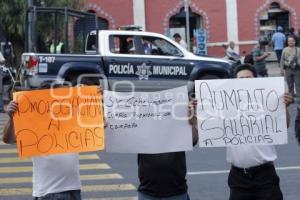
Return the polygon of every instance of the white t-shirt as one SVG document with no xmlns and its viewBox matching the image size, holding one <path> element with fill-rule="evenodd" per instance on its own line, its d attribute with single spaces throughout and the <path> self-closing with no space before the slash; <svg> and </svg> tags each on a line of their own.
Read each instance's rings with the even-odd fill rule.
<svg viewBox="0 0 300 200">
<path fill-rule="evenodd" d="M 181 39 L 179 43 L 183 48 L 187 49 L 187 45 L 185 41 Z"/>
<path fill-rule="evenodd" d="M 227 147 L 227 161 L 233 165 L 234 166 L 241 168 L 247 168 L 257 166 L 263 164 L 267 162 L 273 161 L 277 159 L 277 154 L 274 146 L 272 145 L 244 145 L 246 146 L 232 147 Z"/>
<path fill-rule="evenodd" d="M 50 193 L 57 193 L 65 191 L 74 190 L 80 190 L 81 186 L 79 168 L 79 155 L 76 153 L 65 154 L 44 156 L 36 157 L 32 158 L 33 166 L 33 197 L 40 197 Z"/>
</svg>

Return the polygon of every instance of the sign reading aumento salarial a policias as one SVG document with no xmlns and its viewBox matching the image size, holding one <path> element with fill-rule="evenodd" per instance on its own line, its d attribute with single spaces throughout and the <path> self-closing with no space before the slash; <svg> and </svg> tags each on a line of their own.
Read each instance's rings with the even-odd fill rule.
<svg viewBox="0 0 300 200">
<path fill-rule="evenodd" d="M 275 78 L 258 78 L 236 79 L 204 80 L 196 81 L 195 86 L 196 97 L 198 101 L 197 109 L 198 125 L 199 143 L 200 147 L 234 146 L 245 145 L 260 145 L 283 144 L 287 144 L 287 135 L 286 112 L 283 98 L 284 92 L 284 79 L 280 76 Z"/>
</svg>

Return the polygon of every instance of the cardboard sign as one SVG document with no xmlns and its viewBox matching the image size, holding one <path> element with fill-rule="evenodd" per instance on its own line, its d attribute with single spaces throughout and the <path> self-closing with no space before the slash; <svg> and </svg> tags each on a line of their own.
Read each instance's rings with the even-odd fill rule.
<svg viewBox="0 0 300 200">
<path fill-rule="evenodd" d="M 281 76 L 274 78 L 254 78 L 210 80 L 200 80 L 195 83 L 196 96 L 198 103 L 197 109 L 198 125 L 199 143 L 200 147 L 232 146 L 247 145 L 260 145 L 283 144 L 287 144 L 287 134 L 286 113 L 283 96 L 284 94 L 284 80 Z"/>
<path fill-rule="evenodd" d="M 146 92 L 124 93 L 105 91 L 104 94 L 104 106 L 107 124 L 106 131 L 106 149 L 110 152 L 133 153 L 159 153 L 192 150 L 192 134 L 191 127 L 188 123 L 188 96 L 186 86 L 174 89 L 157 92 Z"/>
<path fill-rule="evenodd" d="M 18 149 L 19 158 L 25 157 L 73 152 L 80 152 L 100 150 L 104 148 L 104 134 L 103 121 L 102 98 L 98 92 L 96 86 L 83 86 L 85 87 L 61 88 L 42 90 L 27 91 L 14 93 L 14 100 L 18 102 L 18 110 L 14 115 L 14 123 Z"/>
</svg>

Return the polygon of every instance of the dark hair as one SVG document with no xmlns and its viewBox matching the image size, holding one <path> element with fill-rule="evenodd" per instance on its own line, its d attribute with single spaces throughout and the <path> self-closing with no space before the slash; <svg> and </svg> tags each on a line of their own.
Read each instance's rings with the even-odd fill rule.
<svg viewBox="0 0 300 200">
<path fill-rule="evenodd" d="M 297 41 L 297 39 L 295 35 L 288 35 L 288 38 L 293 38 L 296 43 Z"/>
<path fill-rule="evenodd" d="M 175 33 L 173 36 L 173 38 L 181 38 L 180 34 L 179 33 Z"/>
<path fill-rule="evenodd" d="M 253 65 L 246 63 L 245 64 L 241 64 L 236 67 L 234 71 L 234 77 L 236 77 L 239 72 L 243 70 L 247 70 L 251 71 L 254 77 L 257 77 L 257 73 L 255 67 Z"/>
</svg>

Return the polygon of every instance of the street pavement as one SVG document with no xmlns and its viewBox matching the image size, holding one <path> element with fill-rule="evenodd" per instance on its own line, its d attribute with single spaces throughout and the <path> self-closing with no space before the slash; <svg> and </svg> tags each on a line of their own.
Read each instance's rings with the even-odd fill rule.
<svg viewBox="0 0 300 200">
<path fill-rule="evenodd" d="M 88 200 L 136 200 L 136 189 L 138 185 L 137 168 L 137 159 L 135 154 L 120 154 L 101 152 L 82 153 L 80 158 L 81 168 L 81 173 L 83 181 L 83 199 Z M 189 194 L 192 200 L 221 200 L 228 199 L 229 191 L 227 184 L 228 171 L 230 167 L 226 161 L 226 153 L 225 148 L 207 148 L 201 149 L 195 146 L 194 151 L 187 152 L 187 161 L 188 173 L 187 177 L 189 188 Z M 31 191 L 31 164 L 30 160 L 18 160 L 16 153 L 15 146 L 7 145 L 0 143 L 0 200 L 21 200 L 32 199 L 30 195 Z M 294 103 L 289 109 L 292 119 L 292 123 L 288 131 L 289 144 L 277 146 L 278 158 L 275 164 L 281 181 L 281 186 L 285 200 L 295 200 L 300 198 L 300 160 L 299 158 L 300 148 L 296 142 L 293 129 L 297 106 Z M 276 63 L 268 63 L 268 69 L 270 76 L 280 76 L 280 71 Z M 0 114 L 0 127 L 2 127 L 7 118 L 6 114 Z"/>
</svg>

